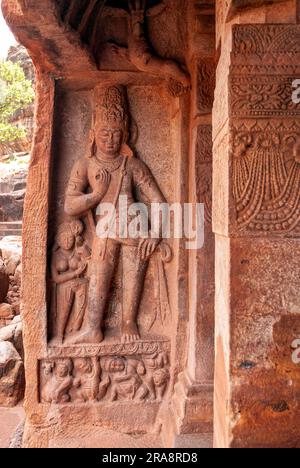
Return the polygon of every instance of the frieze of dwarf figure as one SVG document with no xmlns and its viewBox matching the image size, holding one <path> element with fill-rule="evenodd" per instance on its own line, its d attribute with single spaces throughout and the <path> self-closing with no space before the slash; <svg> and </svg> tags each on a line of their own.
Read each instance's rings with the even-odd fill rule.
<svg viewBox="0 0 300 468">
<path fill-rule="evenodd" d="M 41 402 L 51 404 L 78 404 L 91 402 L 110 403 L 122 401 L 147 402 L 155 401 L 159 402 L 163 400 L 170 380 L 169 357 L 167 353 L 156 353 L 148 356 L 112 356 L 98 357 L 53 359 L 41 361 L 40 368 Z"/>
<path fill-rule="evenodd" d="M 43 382 L 41 389 L 41 399 L 43 403 L 63 404 L 71 401 L 70 391 L 74 383 L 74 379 L 72 375 L 73 367 L 73 363 L 71 359 L 62 359 L 54 362 L 52 361 L 46 361 L 42 363 L 42 378 Z"/>
</svg>

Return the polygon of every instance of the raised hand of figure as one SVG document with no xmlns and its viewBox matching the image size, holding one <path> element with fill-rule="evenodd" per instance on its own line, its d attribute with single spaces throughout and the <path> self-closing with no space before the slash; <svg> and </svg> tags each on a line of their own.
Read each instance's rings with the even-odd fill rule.
<svg viewBox="0 0 300 468">
<path fill-rule="evenodd" d="M 139 244 L 138 251 L 138 252 L 140 259 L 144 261 L 150 258 L 153 254 L 158 246 L 160 241 L 157 239 L 142 239 Z"/>
<path fill-rule="evenodd" d="M 129 0 L 129 9 L 133 22 L 140 22 L 140 23 L 144 22 L 145 16 L 146 4 L 146 0 Z"/>
<path fill-rule="evenodd" d="M 102 199 L 104 195 L 105 195 L 107 191 L 111 181 L 111 176 L 110 174 L 107 170 L 103 169 L 97 172 L 94 177 L 94 180 L 90 181 L 94 192 L 98 194 Z"/>
</svg>

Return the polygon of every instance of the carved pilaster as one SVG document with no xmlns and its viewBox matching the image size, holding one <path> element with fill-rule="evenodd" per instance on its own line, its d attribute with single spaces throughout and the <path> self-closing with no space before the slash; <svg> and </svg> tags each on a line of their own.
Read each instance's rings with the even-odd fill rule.
<svg viewBox="0 0 300 468">
<path fill-rule="evenodd" d="M 241 24 L 228 27 L 232 34 L 232 49 L 230 58 L 226 49 L 222 52 L 217 75 L 229 76 L 222 86 L 227 94 L 223 100 L 219 83 L 215 108 L 214 151 L 214 228 L 216 235 L 216 348 L 215 409 L 215 446 L 220 447 L 278 447 L 297 446 L 300 432 L 296 421 L 300 409 L 293 404 L 295 392 L 299 391 L 298 367 L 292 363 L 291 345 L 300 331 L 299 315 L 295 313 L 298 302 L 296 292 L 299 288 L 299 267 L 293 262 L 298 253 L 300 210 L 300 168 L 298 152 L 299 130 L 297 121 L 300 108 L 292 99 L 292 82 L 299 77 L 300 30 L 296 24 Z"/>
</svg>

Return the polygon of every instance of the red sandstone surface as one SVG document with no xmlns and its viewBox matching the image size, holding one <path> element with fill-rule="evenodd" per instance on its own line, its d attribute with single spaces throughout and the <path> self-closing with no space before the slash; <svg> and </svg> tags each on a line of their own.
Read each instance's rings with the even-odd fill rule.
<svg viewBox="0 0 300 468">
<path fill-rule="evenodd" d="M 300 182 L 299 150 L 300 144 L 300 104 L 292 100 L 293 81 L 300 78 L 300 12 L 297 0 L 223 0 L 211 1 L 191 0 L 96 2 L 52 0 L 2 0 L 3 13 L 18 40 L 28 49 L 36 68 L 36 121 L 24 211 L 22 278 L 26 389 L 24 447 L 107 446 L 111 433 L 115 447 L 137 446 L 243 448 L 300 447 L 300 366 L 293 353 L 300 336 L 299 292 Z M 162 240 L 159 225 L 156 240 L 134 242 L 97 238 L 98 205 L 109 201 L 116 207 L 122 194 L 134 201 L 204 203 L 205 218 L 205 241 L 203 249 L 187 251 L 183 240 Z"/>
</svg>

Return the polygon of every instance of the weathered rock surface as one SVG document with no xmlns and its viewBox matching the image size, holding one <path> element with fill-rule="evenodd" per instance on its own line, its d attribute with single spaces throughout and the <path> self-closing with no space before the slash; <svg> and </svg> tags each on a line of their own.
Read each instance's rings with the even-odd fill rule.
<svg viewBox="0 0 300 468">
<path fill-rule="evenodd" d="M 21 221 L 23 216 L 23 208 L 27 178 L 28 156 L 26 153 L 22 153 L 0 158 L 0 223 Z M 0 238 L 1 236 L 2 226 L 0 226 Z M 3 225 L 4 231 L 8 228 Z"/>
<path fill-rule="evenodd" d="M 19 354 L 11 343 L 7 341 L 0 341 L 0 406 L 6 406 L 10 407 L 14 406 L 23 398 L 24 392 L 24 366 L 21 358 Z"/>
<path fill-rule="evenodd" d="M 22 324 L 20 316 L 16 316 L 12 321 L 11 324 L 1 329 L 0 330 L 0 341 L 7 341 L 13 344 L 16 349 L 21 356 L 23 356 L 24 352 L 23 352 L 22 329 Z"/>
<path fill-rule="evenodd" d="M 8 292 L 9 286 L 9 277 L 5 268 L 5 266 L 2 258 L 1 257 L 1 249 L 0 251 L 0 303 L 4 302 L 5 299 Z M 0 315 L 1 317 L 1 313 L 0 311 Z"/>
<path fill-rule="evenodd" d="M 7 325 L 8 315 L 12 310 L 12 316 L 20 314 L 20 305 L 21 297 L 20 299 L 21 281 L 22 268 L 21 261 L 22 250 L 21 243 L 21 237 L 18 236 L 4 237 L 0 242 L 0 249 L 1 253 L 0 258 L 0 262 L 2 262 L 2 273 L 3 282 L 0 283 L 0 289 L 2 287 L 2 293 L 0 299 L 0 327 Z"/>
<path fill-rule="evenodd" d="M 0 319 L 12 319 L 14 315 L 13 307 L 9 304 L 5 303 L 1 303 L 3 304 L 0 304 Z"/>
</svg>

